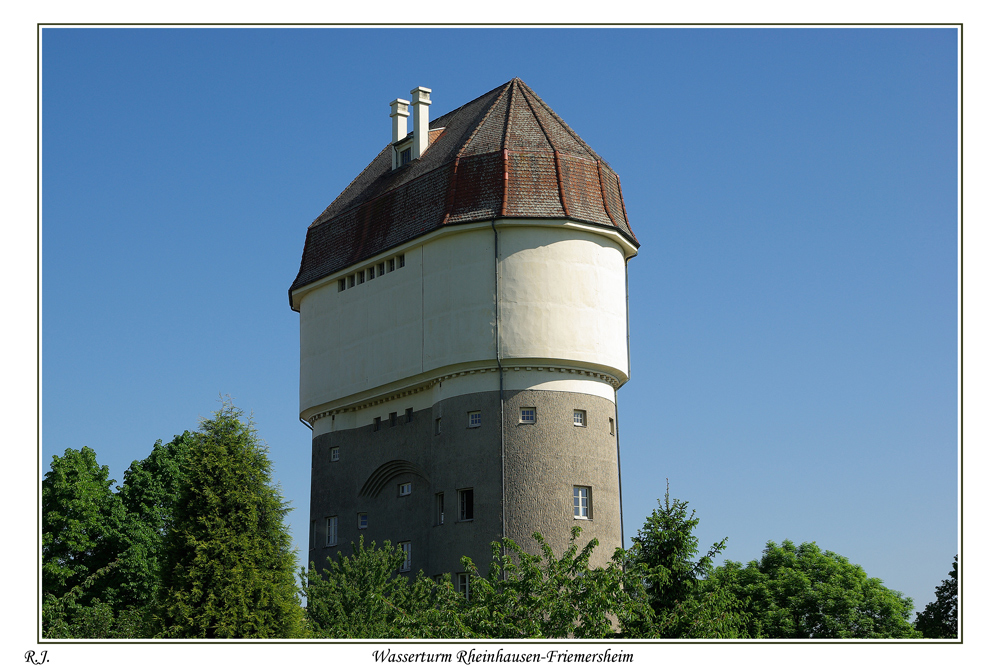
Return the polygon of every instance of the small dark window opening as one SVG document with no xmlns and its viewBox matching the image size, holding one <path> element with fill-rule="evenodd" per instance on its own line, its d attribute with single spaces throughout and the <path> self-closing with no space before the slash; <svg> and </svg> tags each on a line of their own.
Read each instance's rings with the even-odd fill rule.
<svg viewBox="0 0 1000 667">
<path fill-rule="evenodd" d="M 460 520 L 472 520 L 474 517 L 474 504 L 473 489 L 465 489 L 459 491 L 460 509 Z"/>
<path fill-rule="evenodd" d="M 392 412 L 389 416 L 390 427 L 392 427 L 396 426 L 397 422 L 397 414 L 396 412 Z"/>
<path fill-rule="evenodd" d="M 411 148 L 407 148 L 399 152 L 399 166 L 402 166 L 408 163 L 411 159 Z"/>
<path fill-rule="evenodd" d="M 411 408 L 407 408 L 405 414 L 405 422 L 410 424 L 413 420 L 413 409 Z"/>
<path fill-rule="evenodd" d="M 373 420 L 373 431 L 379 431 L 380 425 L 380 421 L 381 421 L 380 417 L 375 417 Z"/>
</svg>

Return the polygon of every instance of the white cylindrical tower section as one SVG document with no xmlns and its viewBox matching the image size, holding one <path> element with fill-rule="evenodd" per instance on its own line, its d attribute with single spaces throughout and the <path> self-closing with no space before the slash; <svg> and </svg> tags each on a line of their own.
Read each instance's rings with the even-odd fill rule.
<svg viewBox="0 0 1000 667">
<path fill-rule="evenodd" d="M 356 406 L 435 383 L 435 391 L 466 393 L 496 389 L 498 360 L 504 369 L 508 389 L 538 388 L 588 393 L 613 400 L 614 390 L 628 379 L 625 259 L 635 252 L 617 233 L 565 221 L 547 220 L 497 220 L 495 234 L 489 222 L 443 229 L 351 267 L 293 293 L 293 300 L 300 312 L 301 371 L 300 376 L 300 415 L 307 419 L 328 410 Z"/>
</svg>

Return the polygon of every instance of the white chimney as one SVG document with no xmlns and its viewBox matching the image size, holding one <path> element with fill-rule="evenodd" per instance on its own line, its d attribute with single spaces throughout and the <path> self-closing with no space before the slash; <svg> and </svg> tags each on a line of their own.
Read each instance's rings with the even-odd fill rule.
<svg viewBox="0 0 1000 667">
<path fill-rule="evenodd" d="M 430 98 L 431 89 L 424 87 L 418 87 L 411 90 L 412 100 L 412 104 L 414 108 L 414 128 L 413 132 L 414 136 L 414 159 L 419 158 L 427 148 L 429 143 L 429 107 L 431 103 Z"/>
<path fill-rule="evenodd" d="M 404 138 L 407 134 L 407 119 L 410 114 L 408 108 L 410 103 L 400 97 L 390 103 L 392 110 L 390 116 L 392 119 L 392 142 L 394 143 Z"/>
</svg>

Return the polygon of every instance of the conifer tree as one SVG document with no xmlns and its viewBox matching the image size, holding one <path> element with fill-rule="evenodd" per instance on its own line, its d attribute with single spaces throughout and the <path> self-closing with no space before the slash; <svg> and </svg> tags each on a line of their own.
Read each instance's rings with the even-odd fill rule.
<svg viewBox="0 0 1000 667">
<path fill-rule="evenodd" d="M 936 600 L 927 604 L 924 611 L 917 613 L 914 628 L 922 633 L 924 638 L 958 638 L 957 604 L 958 600 L 958 562 L 956 554 L 948 579 L 942 581 L 941 585 L 936 588 Z"/>
<path fill-rule="evenodd" d="M 168 531 L 164 553 L 159 618 L 163 636 L 187 638 L 275 638 L 300 636 L 302 628 L 302 614 L 296 580 L 295 557 L 284 518 L 290 509 L 272 480 L 271 463 L 251 421 L 227 400 L 212 419 L 203 420 L 183 466 L 184 481 Z"/>
</svg>

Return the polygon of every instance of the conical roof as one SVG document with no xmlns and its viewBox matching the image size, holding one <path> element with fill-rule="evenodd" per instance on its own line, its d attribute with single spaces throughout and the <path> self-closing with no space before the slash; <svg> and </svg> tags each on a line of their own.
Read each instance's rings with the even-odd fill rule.
<svg viewBox="0 0 1000 667">
<path fill-rule="evenodd" d="M 627 219 L 618 175 L 520 79 L 516 78 L 430 123 L 430 145 L 421 157 L 398 168 L 392 167 L 392 144 L 388 145 L 308 228 L 300 270 L 289 292 L 441 227 L 496 218 L 561 218 L 617 229 L 629 242 L 638 245 Z"/>
</svg>

